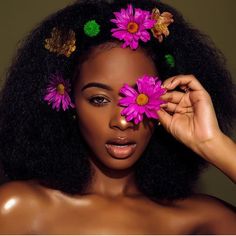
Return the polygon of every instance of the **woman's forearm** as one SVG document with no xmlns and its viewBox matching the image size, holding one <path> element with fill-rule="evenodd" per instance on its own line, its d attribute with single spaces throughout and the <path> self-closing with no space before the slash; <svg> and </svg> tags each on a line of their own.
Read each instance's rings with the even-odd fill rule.
<svg viewBox="0 0 236 236">
<path fill-rule="evenodd" d="M 231 139 L 227 136 L 222 133 L 220 133 L 214 140 L 204 143 L 199 149 L 199 154 L 205 159 L 215 166 L 223 172 L 235 183 L 236 183 L 236 143 Z"/>
</svg>

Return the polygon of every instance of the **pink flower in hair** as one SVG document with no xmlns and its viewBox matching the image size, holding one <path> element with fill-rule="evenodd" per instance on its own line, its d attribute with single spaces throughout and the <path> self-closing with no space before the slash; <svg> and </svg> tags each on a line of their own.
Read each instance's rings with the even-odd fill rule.
<svg viewBox="0 0 236 236">
<path fill-rule="evenodd" d="M 144 113 L 148 118 L 158 119 L 158 115 L 157 112 L 160 108 L 161 104 L 165 103 L 159 96 L 163 95 L 167 90 L 161 87 L 161 81 L 156 76 L 156 78 L 149 76 L 145 75 L 137 80 L 138 91 L 126 84 L 120 89 L 120 93 L 126 96 L 119 100 L 119 105 L 126 107 L 121 111 L 121 115 L 125 116 L 127 121 L 134 120 L 134 123 L 137 124 L 143 120 Z"/>
<path fill-rule="evenodd" d="M 44 100 L 48 102 L 49 105 L 52 104 L 52 108 L 57 110 L 58 112 L 60 109 L 62 103 L 62 108 L 64 111 L 68 109 L 70 107 L 75 108 L 74 104 L 72 104 L 69 94 L 70 90 L 70 85 L 69 81 L 64 80 L 62 75 L 59 73 L 55 73 L 57 74 L 51 74 L 50 77 L 50 81 L 46 91 L 46 96 L 45 94 Z"/>
<path fill-rule="evenodd" d="M 146 42 L 150 40 L 150 35 L 147 30 L 153 28 L 154 24 L 156 23 L 156 19 L 151 19 L 151 14 L 149 11 L 145 11 L 138 8 L 134 8 L 135 12 L 133 14 L 133 8 L 131 4 L 128 4 L 128 8 L 126 10 L 121 8 L 121 12 L 114 12 L 114 14 L 116 18 L 110 21 L 116 24 L 118 28 L 115 28 L 110 31 L 113 33 L 112 36 L 119 39 L 120 40 L 124 40 L 125 42 L 122 46 L 122 48 L 129 46 L 133 49 L 136 49 L 138 46 L 138 41 L 141 40 L 144 42 Z"/>
</svg>

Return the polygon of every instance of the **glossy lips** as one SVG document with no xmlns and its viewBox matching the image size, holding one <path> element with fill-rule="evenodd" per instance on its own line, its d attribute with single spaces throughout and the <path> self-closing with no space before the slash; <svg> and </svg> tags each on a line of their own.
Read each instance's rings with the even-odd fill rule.
<svg viewBox="0 0 236 236">
<path fill-rule="evenodd" d="M 106 148 L 108 152 L 112 157 L 120 159 L 126 158 L 132 155 L 135 151 L 136 147 L 136 143 L 133 141 L 131 141 L 126 138 L 117 138 L 115 139 L 109 140 L 105 145 Z"/>
</svg>

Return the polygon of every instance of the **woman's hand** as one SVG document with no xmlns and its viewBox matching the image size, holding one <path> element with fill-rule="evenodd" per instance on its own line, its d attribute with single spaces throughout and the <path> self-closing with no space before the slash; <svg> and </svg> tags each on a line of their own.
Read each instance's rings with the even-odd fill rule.
<svg viewBox="0 0 236 236">
<path fill-rule="evenodd" d="M 176 138 L 223 172 L 236 184 L 236 143 L 227 136 L 222 133 L 219 127 L 216 116 L 210 96 L 197 79 L 192 75 L 181 75 L 172 77 L 163 82 L 163 86 L 168 90 L 161 98 L 168 103 L 162 105 L 162 109 L 158 111 L 159 119 L 162 125 Z M 178 87 L 185 92 L 174 91 Z"/>
<path fill-rule="evenodd" d="M 177 75 L 179 76 L 172 77 L 164 81 L 163 85 L 168 91 L 161 98 L 168 103 L 161 105 L 162 109 L 158 111 L 159 120 L 164 127 L 178 140 L 199 154 L 200 150 L 199 149 L 207 142 L 211 141 L 217 137 L 221 133 L 210 96 L 197 79 L 192 75 Z M 182 92 L 176 91 L 174 90 L 178 87 L 184 91 Z"/>
</svg>

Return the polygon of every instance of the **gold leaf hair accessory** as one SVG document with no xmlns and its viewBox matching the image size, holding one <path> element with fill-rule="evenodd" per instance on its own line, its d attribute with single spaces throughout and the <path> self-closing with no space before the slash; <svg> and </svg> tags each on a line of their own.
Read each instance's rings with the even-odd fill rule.
<svg viewBox="0 0 236 236">
<path fill-rule="evenodd" d="M 51 38 L 49 38 L 45 39 L 45 48 L 49 50 L 50 52 L 57 53 L 57 55 L 65 55 L 66 57 L 70 57 L 71 53 L 73 53 L 76 49 L 76 44 L 75 46 L 76 40 L 75 33 L 73 30 L 69 30 L 68 34 L 64 38 L 62 31 L 61 31 L 55 27 L 52 30 L 51 34 Z"/>
<path fill-rule="evenodd" d="M 157 38 L 160 43 L 163 41 L 163 34 L 166 38 L 169 34 L 168 26 L 172 23 L 174 22 L 172 13 L 167 12 L 163 12 L 161 15 L 159 9 L 155 8 L 152 10 L 152 14 L 151 18 L 156 20 L 156 22 L 154 26 L 151 30 L 152 32 L 154 37 Z"/>
</svg>

